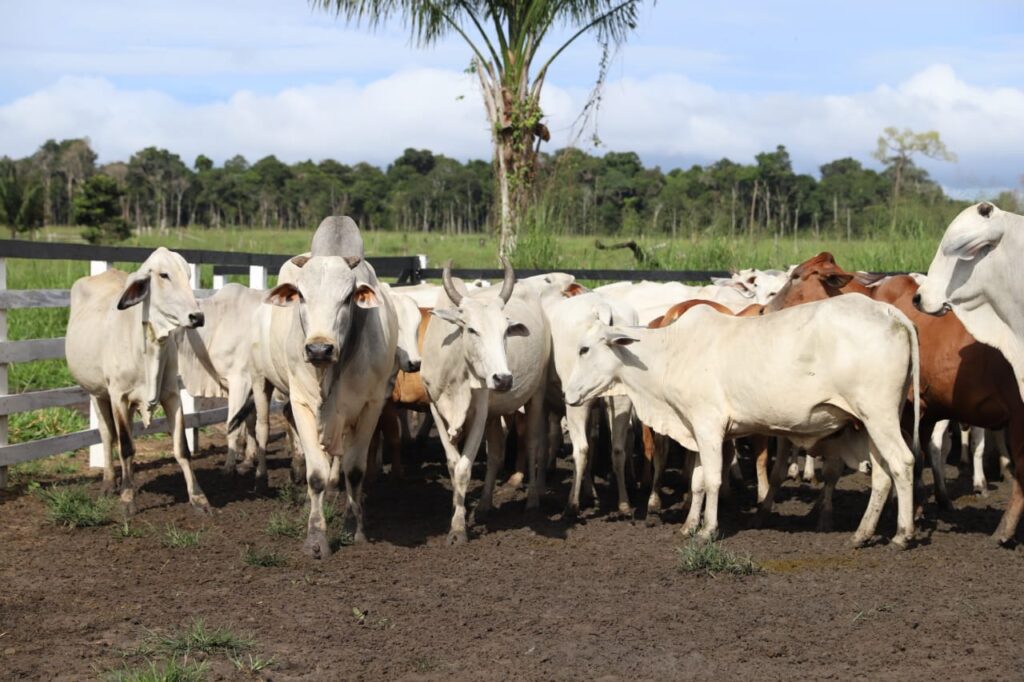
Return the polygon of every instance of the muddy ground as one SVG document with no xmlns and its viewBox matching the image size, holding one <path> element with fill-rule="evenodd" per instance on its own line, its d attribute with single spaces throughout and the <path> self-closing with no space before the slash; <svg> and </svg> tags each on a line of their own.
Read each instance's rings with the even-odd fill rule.
<svg viewBox="0 0 1024 682">
<path fill-rule="evenodd" d="M 764 571 L 747 577 L 684 574 L 678 568 L 681 480 L 677 471 L 666 474 L 666 502 L 676 504 L 665 524 L 650 526 L 642 520 L 612 520 L 600 510 L 572 525 L 560 519 L 569 481 L 564 462 L 551 480 L 541 518 L 527 521 L 522 491 L 503 490 L 497 515 L 460 548 L 444 546 L 452 499 L 436 447 L 409 462 L 404 480 L 381 477 L 367 492 L 369 544 L 343 547 L 322 563 L 301 556 L 301 540 L 267 534 L 271 513 L 301 519 L 302 510 L 276 495 L 290 473 L 279 441 L 271 459 L 271 495 L 255 496 L 246 484 L 220 475 L 224 438 L 211 430 L 197 459 L 198 477 L 216 512 L 205 519 L 189 511 L 180 471 L 165 453 L 167 439 L 143 442 L 138 515 L 132 525 L 143 537 L 117 538 L 118 524 L 70 531 L 46 524 L 43 502 L 21 484 L 0 493 L 0 679 L 89 679 L 146 662 L 143 646 L 157 634 L 176 632 L 196 618 L 254 639 L 250 654 L 272 664 L 257 675 L 274 679 L 649 679 L 710 678 L 742 674 L 751 678 L 994 679 L 1024 675 L 1024 620 L 1016 610 L 1024 582 L 1023 550 L 995 548 L 989 538 L 1006 501 L 1008 485 L 1000 482 L 984 500 L 969 493 L 969 477 L 951 483 L 959 510 L 942 515 L 930 504 L 918 546 L 902 553 L 882 542 L 856 551 L 846 545 L 867 502 L 867 475 L 847 475 L 836 497 L 836 531 L 818 534 L 808 513 L 818 487 L 788 483 L 769 529 L 752 530 L 751 498 L 740 493 L 738 503 L 723 505 L 724 548 L 751 556 Z M 172 549 L 163 545 L 167 526 L 203 530 L 198 547 Z M 242 561 L 250 548 L 276 552 L 288 562 L 282 567 L 254 567 Z M 207 660 L 209 679 L 245 678 L 222 654 Z M 896 524 L 889 508 L 879 530 L 890 537 Z M 607 486 L 598 481 L 607 509 L 614 509 Z M 88 477 L 89 490 L 98 495 L 98 479 Z M 478 461 L 473 495 L 483 476 Z"/>
</svg>

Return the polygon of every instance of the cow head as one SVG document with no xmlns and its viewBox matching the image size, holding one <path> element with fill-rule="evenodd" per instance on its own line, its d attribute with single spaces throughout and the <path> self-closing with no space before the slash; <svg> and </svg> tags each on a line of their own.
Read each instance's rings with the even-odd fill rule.
<svg viewBox="0 0 1024 682">
<path fill-rule="evenodd" d="M 831 253 L 823 252 L 794 268 L 788 280 L 764 308 L 768 313 L 804 303 L 825 299 L 841 294 L 854 278 L 854 274 L 845 271 L 837 265 Z"/>
<path fill-rule="evenodd" d="M 456 307 L 450 308 L 434 308 L 433 315 L 457 327 L 457 333 L 461 335 L 463 352 L 471 377 L 471 385 L 475 388 L 486 388 L 502 392 L 510 390 L 513 385 L 513 377 L 509 369 L 506 352 L 506 341 L 509 336 L 525 336 L 529 334 L 525 325 L 507 317 L 503 309 L 512 294 L 515 283 L 515 275 L 507 260 L 503 256 L 504 280 L 498 298 L 466 296 L 456 289 L 451 278 L 450 263 L 444 267 L 443 283 L 446 294 Z"/>
<path fill-rule="evenodd" d="M 942 315 L 955 306 L 970 310 L 993 298 L 988 295 L 987 288 L 1003 286 L 1001 272 L 1015 272 L 1016 264 L 1011 261 L 1015 257 L 999 247 L 1006 230 L 1015 215 L 1001 210 L 992 204 L 985 202 L 967 208 L 955 218 L 947 229 L 927 273 L 927 278 L 914 297 L 914 305 L 923 312 L 934 315 Z"/>
<path fill-rule="evenodd" d="M 578 361 L 564 389 L 566 403 L 571 406 L 578 406 L 601 395 L 610 387 L 619 381 L 619 374 L 624 362 L 623 353 L 625 347 L 640 340 L 625 331 L 608 325 L 600 319 L 595 319 L 582 337 L 578 349 Z"/>
<path fill-rule="evenodd" d="M 361 261 L 360 257 L 318 256 L 313 257 L 299 256 L 290 261 L 298 269 L 294 276 L 295 281 L 280 284 L 268 293 L 265 302 L 280 306 L 297 306 L 300 324 L 304 335 L 304 357 L 307 362 L 320 366 L 337 362 L 346 338 L 356 323 L 359 310 L 377 308 L 380 304 L 380 295 L 375 280 L 353 270 Z"/>
<path fill-rule="evenodd" d="M 421 360 L 419 341 L 419 329 L 423 318 L 420 309 L 412 299 L 402 294 L 395 294 L 391 297 L 394 302 L 398 321 L 398 336 L 396 350 L 396 356 L 400 370 L 404 372 L 416 372 L 420 370 Z"/>
<path fill-rule="evenodd" d="M 173 329 L 181 327 L 196 328 L 204 325 L 204 317 L 195 298 L 190 281 L 190 267 L 182 256 L 163 247 L 158 247 L 143 263 L 137 271 L 129 275 L 117 304 L 117 310 L 124 310 L 138 304 L 143 303 L 143 319 L 150 325 L 158 339 L 164 339 Z"/>
</svg>

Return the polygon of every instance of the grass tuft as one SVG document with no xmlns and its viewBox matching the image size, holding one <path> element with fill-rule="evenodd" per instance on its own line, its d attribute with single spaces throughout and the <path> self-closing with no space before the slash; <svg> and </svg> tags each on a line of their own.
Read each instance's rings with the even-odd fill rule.
<svg viewBox="0 0 1024 682">
<path fill-rule="evenodd" d="M 179 633 L 163 634 L 152 633 L 151 640 L 146 644 L 151 648 L 165 653 L 171 656 L 189 656 L 200 652 L 206 654 L 224 653 L 230 656 L 237 656 L 253 647 L 253 642 L 251 638 L 238 635 L 225 628 L 209 628 L 203 619 L 198 618 Z"/>
<path fill-rule="evenodd" d="M 47 507 L 46 517 L 49 523 L 71 529 L 104 525 L 110 522 L 110 513 L 114 504 L 114 499 L 105 497 L 93 498 L 83 486 L 75 485 L 73 486 L 56 486 L 49 488 L 35 488 L 36 493 Z"/>
<path fill-rule="evenodd" d="M 287 565 L 287 558 L 273 550 L 256 548 L 251 546 L 247 546 L 242 558 L 245 564 L 253 567 L 270 568 L 283 567 Z"/>
<path fill-rule="evenodd" d="M 122 669 L 108 673 L 105 678 L 109 682 L 201 682 L 207 678 L 208 667 L 205 663 L 193 661 L 189 662 L 179 662 L 172 658 L 161 666 L 151 660 L 144 665 L 132 668 L 126 666 Z"/>
<path fill-rule="evenodd" d="M 138 526 L 132 526 L 130 522 L 126 519 L 114 529 L 112 534 L 115 539 L 141 538 L 146 536 L 147 532 L 142 528 Z"/>
<path fill-rule="evenodd" d="M 269 668 L 275 663 L 275 658 L 263 659 L 257 656 L 251 654 L 247 654 L 245 660 L 240 656 L 228 656 L 229 659 L 239 673 L 253 675 Z"/>
<path fill-rule="evenodd" d="M 679 570 L 688 573 L 713 576 L 719 574 L 728 574 L 746 576 L 758 573 L 762 570 L 749 556 L 735 554 L 725 549 L 717 542 L 701 541 L 695 538 L 691 538 L 685 547 L 679 548 Z"/>
<path fill-rule="evenodd" d="M 161 542 L 166 547 L 174 549 L 197 547 L 200 543 L 201 536 L 203 531 L 200 529 L 192 531 L 179 528 L 173 525 L 167 525 L 164 530 Z"/>
<path fill-rule="evenodd" d="M 270 516 L 266 530 L 267 535 L 292 538 L 296 539 L 302 536 L 304 528 L 304 524 L 302 520 L 292 515 L 282 512 L 273 512 Z"/>
</svg>

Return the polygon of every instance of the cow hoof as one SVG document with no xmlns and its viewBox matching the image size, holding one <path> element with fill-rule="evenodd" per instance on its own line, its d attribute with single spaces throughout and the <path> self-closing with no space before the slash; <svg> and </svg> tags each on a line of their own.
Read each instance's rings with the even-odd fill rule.
<svg viewBox="0 0 1024 682">
<path fill-rule="evenodd" d="M 524 474 L 521 472 L 517 472 L 511 475 L 505 484 L 509 487 L 515 489 L 522 487 L 524 479 Z"/>
<path fill-rule="evenodd" d="M 922 521 L 925 517 L 923 505 L 915 507 L 914 513 L 914 517 L 915 522 Z"/>
<path fill-rule="evenodd" d="M 703 543 L 711 543 L 721 539 L 721 534 L 718 528 L 710 531 L 705 529 L 703 529 L 697 533 L 695 537 L 698 542 Z"/>
<path fill-rule="evenodd" d="M 201 515 L 209 515 L 212 513 L 210 505 L 208 501 L 204 495 L 195 496 L 191 501 L 191 507 L 194 512 Z"/>
<path fill-rule="evenodd" d="M 269 487 L 267 475 L 265 474 L 262 476 L 256 476 L 254 484 L 254 493 L 258 495 L 266 495 L 269 491 Z"/>
<path fill-rule="evenodd" d="M 563 511 L 562 515 L 564 520 L 574 520 L 578 518 L 580 513 L 579 505 L 567 504 Z"/>
<path fill-rule="evenodd" d="M 363 544 L 367 543 L 367 538 L 362 530 L 358 530 L 352 535 L 353 539 L 353 544 Z"/>
<path fill-rule="evenodd" d="M 788 478 L 792 480 L 798 480 L 801 474 L 799 465 L 794 462 L 790 464 L 787 473 Z"/>
<path fill-rule="evenodd" d="M 663 521 L 659 513 L 653 513 L 647 512 L 645 519 L 645 527 L 654 527 L 662 525 Z"/>
<path fill-rule="evenodd" d="M 859 549 L 865 547 L 870 539 L 870 536 L 866 536 L 858 534 L 855 534 L 850 541 L 850 546 L 855 549 Z"/>
<path fill-rule="evenodd" d="M 891 545 L 895 550 L 906 550 L 910 547 L 914 540 L 914 535 L 895 535 L 892 540 Z"/>
<path fill-rule="evenodd" d="M 237 465 L 235 468 L 236 473 L 241 476 L 246 476 L 252 471 L 254 467 L 254 463 L 250 461 L 246 460 Z"/>
<path fill-rule="evenodd" d="M 101 484 L 100 493 L 103 495 L 112 495 L 117 493 L 117 484 L 116 480 L 103 480 Z"/>
<path fill-rule="evenodd" d="M 137 512 L 136 504 L 134 500 L 129 500 L 131 501 L 126 501 L 122 504 L 124 516 L 127 518 L 134 516 Z"/>
<path fill-rule="evenodd" d="M 294 468 L 291 469 L 291 480 L 294 486 L 305 486 L 307 479 L 304 467 Z"/>
<path fill-rule="evenodd" d="M 833 531 L 833 521 L 831 516 L 821 515 L 817 522 L 817 532 L 821 532 L 825 533 Z"/>
<path fill-rule="evenodd" d="M 946 498 L 936 500 L 937 504 L 941 511 L 946 512 L 952 512 L 956 510 L 955 506 L 951 500 L 947 498 Z"/>
<path fill-rule="evenodd" d="M 467 543 L 468 539 L 466 531 L 453 531 L 455 530 L 449 532 L 446 541 L 447 546 L 452 546 L 461 545 Z"/>
<path fill-rule="evenodd" d="M 974 491 L 977 496 L 984 498 L 988 498 L 988 493 L 987 486 L 975 486 Z"/>
<path fill-rule="evenodd" d="M 484 508 L 478 507 L 470 513 L 469 521 L 469 525 L 486 524 L 491 517 L 493 510 L 490 508 Z"/>
<path fill-rule="evenodd" d="M 998 529 L 991 537 L 998 547 L 1007 547 L 1011 546 L 1014 538 L 1012 536 L 1006 535 L 1002 529 Z"/>
<path fill-rule="evenodd" d="M 221 475 L 226 477 L 231 478 L 235 477 L 237 473 L 237 466 L 233 463 L 225 463 L 220 469 Z"/>
<path fill-rule="evenodd" d="M 314 559 L 320 560 L 328 558 L 331 553 L 330 545 L 325 532 L 321 531 L 311 531 L 308 535 L 303 547 L 304 553 Z"/>
</svg>

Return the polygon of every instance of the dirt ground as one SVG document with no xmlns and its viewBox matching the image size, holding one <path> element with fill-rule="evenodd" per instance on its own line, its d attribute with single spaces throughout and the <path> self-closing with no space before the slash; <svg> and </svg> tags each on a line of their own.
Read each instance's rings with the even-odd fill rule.
<svg viewBox="0 0 1024 682">
<path fill-rule="evenodd" d="M 271 494 L 259 497 L 248 491 L 251 481 L 222 477 L 223 437 L 211 432 L 197 461 L 198 477 L 216 512 L 208 518 L 190 512 L 180 471 L 169 456 L 153 460 L 167 448 L 167 440 L 144 441 L 138 515 L 132 524 L 144 537 L 117 538 L 115 525 L 69 531 L 45 523 L 43 502 L 20 486 L 0 493 L 0 679 L 93 679 L 142 660 L 135 651 L 155 633 L 174 632 L 195 618 L 254 638 L 253 655 L 273 663 L 258 675 L 270 679 L 691 679 L 743 674 L 749 678 L 997 679 L 1024 675 L 1024 651 L 1016 646 L 1024 625 L 1013 604 L 1024 584 L 1022 550 L 997 548 L 989 539 L 1007 499 L 1008 484 L 999 483 L 984 500 L 969 494 L 969 477 L 950 483 L 959 510 L 941 515 L 929 504 L 917 547 L 900 553 L 884 542 L 856 551 L 846 545 L 867 503 L 867 475 L 846 475 L 836 496 L 836 531 L 818 534 L 809 512 L 818 487 L 788 483 L 768 529 L 753 530 L 750 496 L 723 506 L 724 548 L 751 556 L 765 570 L 749 577 L 691 575 L 678 570 L 682 490 L 678 472 L 666 474 L 666 504 L 676 504 L 662 525 L 615 519 L 593 509 L 574 525 L 560 519 L 569 481 L 565 462 L 551 479 L 541 518 L 527 521 L 522 491 L 503 490 L 497 515 L 463 547 L 444 546 L 452 499 L 437 448 L 409 462 L 404 480 L 382 476 L 367 492 L 369 544 L 342 547 L 326 561 L 314 562 L 301 555 L 301 540 L 267 534 L 268 519 L 276 512 L 302 518 L 302 509 L 275 495 L 288 479 L 288 463 L 277 442 L 271 460 Z M 198 547 L 171 549 L 161 544 L 166 526 L 203 530 Z M 275 551 L 288 559 L 283 567 L 253 567 L 242 561 L 248 547 Z M 224 656 L 210 656 L 210 679 L 244 678 Z M 880 527 L 883 538 L 893 535 L 895 523 L 890 504 Z M 608 486 L 598 479 L 605 509 L 614 509 Z M 98 479 L 89 477 L 89 490 L 98 495 Z M 473 499 L 483 475 L 478 461 Z"/>
</svg>

